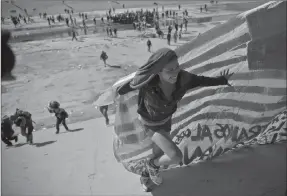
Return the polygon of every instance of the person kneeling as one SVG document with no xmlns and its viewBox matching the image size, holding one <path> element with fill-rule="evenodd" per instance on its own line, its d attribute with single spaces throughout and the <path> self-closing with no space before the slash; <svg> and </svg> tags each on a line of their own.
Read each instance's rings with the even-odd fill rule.
<svg viewBox="0 0 287 196">
<path fill-rule="evenodd" d="M 1 122 L 1 140 L 8 146 L 13 146 L 12 142 L 10 141 L 15 140 L 16 143 L 18 141 L 18 137 L 15 133 L 12 127 L 13 122 L 11 121 L 9 117 L 5 115 L 2 119 Z"/>
</svg>

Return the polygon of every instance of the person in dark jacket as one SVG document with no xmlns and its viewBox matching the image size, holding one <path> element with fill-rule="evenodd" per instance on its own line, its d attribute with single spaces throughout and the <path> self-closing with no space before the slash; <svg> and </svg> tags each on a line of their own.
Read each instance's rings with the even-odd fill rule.
<svg viewBox="0 0 287 196">
<path fill-rule="evenodd" d="M 169 32 L 167 35 L 167 41 L 168 45 L 170 45 L 171 35 Z"/>
<path fill-rule="evenodd" d="M 77 34 L 77 33 L 75 29 L 72 29 L 72 42 L 75 38 L 76 41 L 78 41 L 77 36 L 76 38 Z"/>
<path fill-rule="evenodd" d="M 51 101 L 49 104 L 49 106 L 47 108 L 50 113 L 55 113 L 56 119 L 56 134 L 59 134 L 60 129 L 59 128 L 60 124 L 62 124 L 66 130 L 66 131 L 70 131 L 67 125 L 66 124 L 66 118 L 68 118 L 68 113 L 62 108 L 60 108 L 60 106 L 59 102 L 55 101 Z"/>
<path fill-rule="evenodd" d="M 143 185 L 150 180 L 156 185 L 160 185 L 163 180 L 159 173 L 160 166 L 175 164 L 180 164 L 183 156 L 182 153 L 170 136 L 172 115 L 176 112 L 178 103 L 183 97 L 188 90 L 198 87 L 225 85 L 229 85 L 228 80 L 232 75 L 228 70 L 221 73 L 221 76 L 217 77 L 211 77 L 199 76 L 180 69 L 177 54 L 172 50 L 167 48 L 163 48 L 152 54 L 147 63 L 138 69 L 133 79 L 120 86 L 117 90 L 118 94 L 122 95 L 134 90 L 139 90 L 138 101 L 138 109 L 139 119 L 146 131 L 151 137 L 151 139 L 154 144 L 154 152 L 158 152 L 153 157 L 146 160 L 146 170 L 142 172 L 141 178 L 141 182 Z"/>
<path fill-rule="evenodd" d="M 150 40 L 149 38 L 147 42 L 148 52 L 151 52 L 151 49 L 150 51 L 152 44 Z"/>
<path fill-rule="evenodd" d="M 106 61 L 108 58 L 108 57 L 105 51 L 102 51 L 101 56 L 100 54 L 100 59 L 103 60 L 105 66 L 106 68 Z"/>
<path fill-rule="evenodd" d="M 18 141 L 18 137 L 15 133 L 12 127 L 13 122 L 11 120 L 6 114 L 1 120 L 1 140 L 8 146 L 6 147 L 11 146 L 13 146 L 12 142 L 10 141 L 15 140 L 16 143 Z"/>
<path fill-rule="evenodd" d="M 114 30 L 114 34 L 116 38 L 117 36 L 117 28 L 112 29 Z"/>
<path fill-rule="evenodd" d="M 20 127 L 22 136 L 26 137 L 26 142 L 30 144 L 31 146 L 33 143 L 33 131 L 34 129 L 32 117 L 31 113 L 30 113 L 27 111 L 22 110 L 17 108 L 15 114 L 10 117 L 11 119 L 17 127 Z"/>
</svg>

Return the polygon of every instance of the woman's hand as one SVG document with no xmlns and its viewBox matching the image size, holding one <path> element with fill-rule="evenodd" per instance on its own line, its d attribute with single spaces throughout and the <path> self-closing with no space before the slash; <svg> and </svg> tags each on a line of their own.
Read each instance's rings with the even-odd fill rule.
<svg viewBox="0 0 287 196">
<path fill-rule="evenodd" d="M 229 73 L 229 69 L 226 70 L 222 71 L 224 72 L 220 72 L 220 76 L 221 76 L 225 77 L 227 81 L 227 85 L 230 86 L 231 86 L 228 82 L 229 78 L 235 73 Z"/>
</svg>

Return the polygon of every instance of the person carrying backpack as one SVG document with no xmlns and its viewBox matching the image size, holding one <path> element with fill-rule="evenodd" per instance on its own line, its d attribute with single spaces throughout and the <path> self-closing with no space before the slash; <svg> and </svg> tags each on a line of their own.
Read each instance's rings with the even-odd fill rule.
<svg viewBox="0 0 287 196">
<path fill-rule="evenodd" d="M 106 61 L 108 58 L 108 57 L 105 51 L 102 51 L 101 56 L 100 54 L 100 59 L 103 60 L 105 66 L 106 68 Z"/>
<path fill-rule="evenodd" d="M 67 125 L 66 124 L 66 118 L 68 118 L 68 113 L 62 108 L 60 108 L 60 106 L 59 102 L 55 101 L 51 101 L 49 104 L 49 106 L 47 108 L 50 113 L 55 113 L 56 119 L 56 134 L 59 134 L 60 129 L 59 128 L 60 124 L 61 124 L 65 127 L 66 131 L 70 131 Z"/>
<path fill-rule="evenodd" d="M 15 114 L 11 116 L 11 118 L 16 126 L 21 128 L 21 134 L 26 137 L 26 142 L 30 144 L 31 146 L 33 143 L 33 133 L 34 127 L 33 125 L 32 114 L 27 111 L 24 111 L 17 108 Z"/>
</svg>

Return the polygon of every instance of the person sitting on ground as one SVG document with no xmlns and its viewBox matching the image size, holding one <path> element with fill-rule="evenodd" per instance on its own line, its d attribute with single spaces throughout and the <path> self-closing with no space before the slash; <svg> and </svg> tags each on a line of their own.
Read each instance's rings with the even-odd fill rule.
<svg viewBox="0 0 287 196">
<path fill-rule="evenodd" d="M 103 60 L 105 66 L 106 68 L 106 61 L 108 58 L 108 57 L 105 51 L 102 51 L 101 56 L 100 54 L 100 59 Z"/>
<path fill-rule="evenodd" d="M 117 88 L 117 91 L 120 96 L 135 90 L 139 90 L 138 99 L 138 116 L 139 122 L 145 130 L 146 134 L 150 136 L 153 143 L 154 143 L 153 152 L 158 152 L 153 154 L 154 157 L 146 158 L 146 169 L 143 171 L 140 179 L 143 186 L 144 190 L 148 190 L 147 183 L 151 180 L 154 184 L 159 185 L 163 182 L 163 180 L 159 173 L 160 166 L 176 164 L 181 164 L 183 156 L 181 151 L 173 141 L 170 135 L 172 122 L 172 115 L 177 111 L 177 105 L 187 91 L 199 87 L 210 86 L 229 85 L 228 80 L 233 74 L 229 74 L 229 70 L 222 72 L 219 77 L 211 77 L 199 76 L 180 69 L 177 54 L 172 50 L 168 48 L 164 48 L 157 51 L 151 55 L 146 64 L 139 68 L 133 79 L 129 81 Z"/>
<path fill-rule="evenodd" d="M 6 115 L 2 117 L 1 122 L 1 139 L 7 146 L 13 146 L 12 142 L 10 141 L 15 140 L 13 141 L 18 142 L 18 137 L 15 133 L 12 127 L 13 123 L 10 118 Z"/>
<path fill-rule="evenodd" d="M 21 129 L 21 134 L 26 137 L 26 142 L 30 144 L 31 146 L 33 143 L 33 132 L 34 128 L 33 124 L 32 115 L 30 112 L 21 110 L 17 108 L 15 114 L 11 116 L 11 120 L 13 120 L 14 124 Z"/>
<path fill-rule="evenodd" d="M 70 131 L 70 130 L 66 124 L 66 118 L 68 118 L 68 113 L 62 108 L 60 108 L 60 106 L 59 102 L 55 101 L 51 101 L 49 104 L 49 106 L 47 108 L 50 113 L 55 113 L 56 119 L 56 134 L 59 134 L 60 129 L 59 127 L 61 123 L 64 127 L 65 127 L 66 131 Z"/>
</svg>

